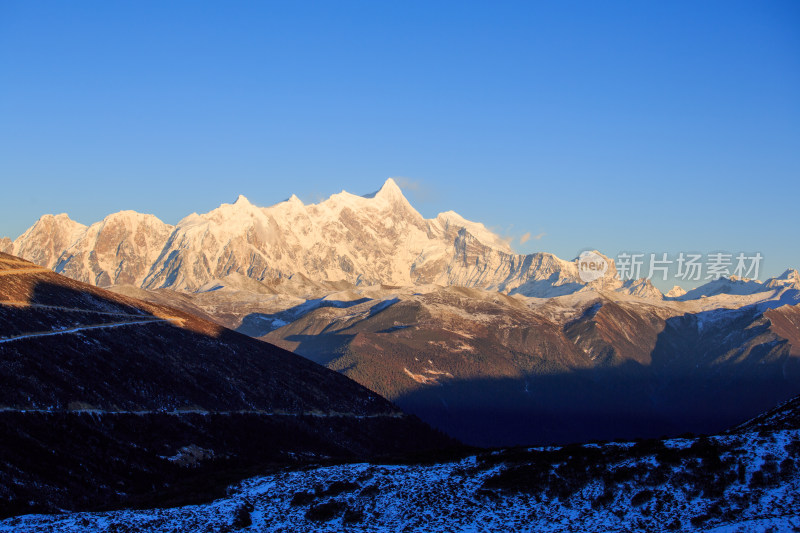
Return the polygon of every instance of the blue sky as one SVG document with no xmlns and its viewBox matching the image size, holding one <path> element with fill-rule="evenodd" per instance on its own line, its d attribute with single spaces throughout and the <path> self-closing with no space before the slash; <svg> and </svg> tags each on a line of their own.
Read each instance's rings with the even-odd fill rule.
<svg viewBox="0 0 800 533">
<path fill-rule="evenodd" d="M 87 224 L 121 208 L 153 213 L 171 224 L 193 211 L 204 212 L 244 194 L 257 205 L 271 205 L 295 193 L 307 203 L 340 191 L 368 194 L 390 177 L 404 177 L 409 200 L 427 217 L 451 209 L 513 238 L 518 252 L 547 251 L 568 259 L 591 247 L 613 256 L 621 252 L 761 252 L 766 276 L 800 265 L 796 214 L 800 190 L 800 3 L 796 2 L 238 2 L 0 2 L 0 235 L 15 237 L 45 213 L 65 212 Z M 543 235 L 521 244 L 521 235 Z"/>
</svg>

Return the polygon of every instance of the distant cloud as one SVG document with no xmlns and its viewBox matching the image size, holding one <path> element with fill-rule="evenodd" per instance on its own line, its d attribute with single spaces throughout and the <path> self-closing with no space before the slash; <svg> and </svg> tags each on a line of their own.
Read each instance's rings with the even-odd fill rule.
<svg viewBox="0 0 800 533">
<path fill-rule="evenodd" d="M 394 181 L 403 189 L 406 189 L 412 191 L 417 191 L 420 187 L 420 182 L 417 180 L 413 180 L 409 178 L 405 177 L 393 177 Z"/>
<path fill-rule="evenodd" d="M 428 202 L 436 199 L 436 193 L 433 188 L 422 180 L 400 176 L 392 177 L 399 187 L 411 195 L 415 201 L 422 202 Z"/>
<path fill-rule="evenodd" d="M 523 235 L 522 235 L 520 239 L 520 243 L 523 244 L 527 242 L 532 239 L 535 240 L 539 240 L 543 238 L 546 234 L 545 232 L 542 232 L 534 236 L 529 232 L 528 232 Z"/>
</svg>

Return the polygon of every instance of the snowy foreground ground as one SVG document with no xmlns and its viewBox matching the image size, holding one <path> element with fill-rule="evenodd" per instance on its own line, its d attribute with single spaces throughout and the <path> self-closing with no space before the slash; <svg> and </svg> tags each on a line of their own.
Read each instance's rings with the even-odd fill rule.
<svg viewBox="0 0 800 533">
<path fill-rule="evenodd" d="M 0 532 L 51 531 L 384 531 L 677 531 L 752 532 L 800 531 L 800 430 L 722 436 L 705 439 L 683 439 L 493 452 L 435 465 L 392 465 L 354 464 L 320 467 L 250 479 L 230 488 L 228 497 L 206 504 L 166 509 L 23 516 L 0 521 Z"/>
</svg>

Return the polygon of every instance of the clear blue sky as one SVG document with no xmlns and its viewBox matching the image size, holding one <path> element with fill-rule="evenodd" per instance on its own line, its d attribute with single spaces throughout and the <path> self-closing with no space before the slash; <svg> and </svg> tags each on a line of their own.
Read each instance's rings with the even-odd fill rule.
<svg viewBox="0 0 800 533">
<path fill-rule="evenodd" d="M 797 213 L 800 200 L 800 2 L 294 2 L 4 2 L 0 5 L 0 235 L 15 237 L 44 213 L 66 212 L 86 224 L 123 208 L 153 213 L 171 224 L 193 211 L 204 212 L 244 194 L 258 205 L 270 205 L 295 193 L 306 202 L 343 190 L 371 193 L 389 176 L 402 176 L 417 187 L 407 194 L 426 217 L 450 209 L 513 237 L 519 252 L 544 250 L 569 259 L 588 247 L 613 255 L 621 252 L 761 251 L 768 276 L 800 263 Z M 518 238 L 527 232 L 544 237 L 521 244 Z"/>
</svg>

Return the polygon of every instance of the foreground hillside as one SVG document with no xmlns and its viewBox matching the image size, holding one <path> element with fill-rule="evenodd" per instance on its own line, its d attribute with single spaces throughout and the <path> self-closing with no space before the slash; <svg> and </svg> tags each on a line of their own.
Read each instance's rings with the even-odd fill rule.
<svg viewBox="0 0 800 533">
<path fill-rule="evenodd" d="M 775 429 L 756 420 L 745 429 L 711 437 L 572 445 L 568 447 L 501 450 L 438 463 L 408 464 L 362 463 L 310 468 L 256 477 L 232 487 L 227 496 L 209 504 L 166 509 L 21 517 L 0 522 L 0 531 L 235 531 L 510 531 L 529 532 L 692 531 L 741 532 L 796 531 L 800 529 L 800 432 L 797 428 Z M 797 400 L 770 414 L 771 419 L 797 420 Z"/>
<path fill-rule="evenodd" d="M 124 297 L 67 278 L 10 255 L 0 255 L 0 516 L 63 509 L 86 509 L 183 501 L 206 497 L 235 479 L 280 466 L 322 460 L 351 460 L 448 446 L 451 442 L 355 382 L 286 351 L 177 310 Z"/>
</svg>

